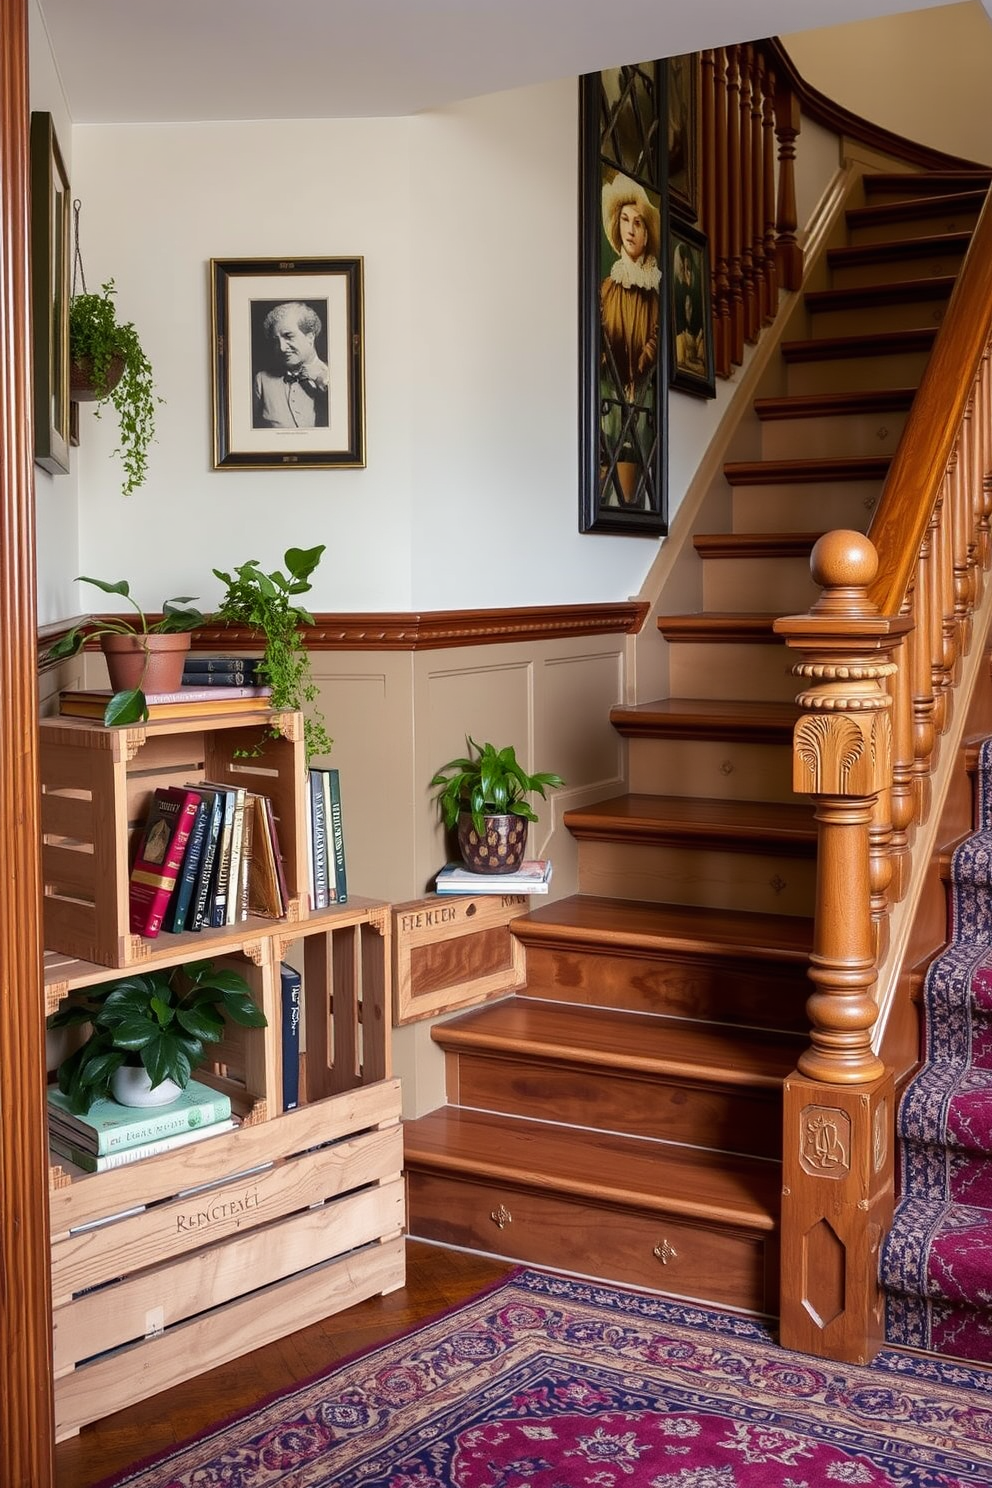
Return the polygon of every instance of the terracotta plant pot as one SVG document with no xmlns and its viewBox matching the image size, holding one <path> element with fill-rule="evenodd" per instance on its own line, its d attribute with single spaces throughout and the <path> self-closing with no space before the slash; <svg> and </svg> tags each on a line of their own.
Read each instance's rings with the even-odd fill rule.
<svg viewBox="0 0 992 1488">
<path fill-rule="evenodd" d="M 117 692 L 139 688 L 146 694 L 177 691 L 182 683 L 184 661 L 191 645 L 190 632 L 101 635 L 100 644 L 106 658 L 111 687 Z"/>
<path fill-rule="evenodd" d="M 473 872 L 486 873 L 504 873 L 516 870 L 523 861 L 527 842 L 529 823 L 525 818 L 512 814 L 487 816 L 483 818 L 485 830 L 481 837 L 476 831 L 470 813 L 461 813 L 458 824 L 458 842 L 464 865 Z"/>
<path fill-rule="evenodd" d="M 97 401 L 109 395 L 120 380 L 124 370 L 124 360 L 122 356 L 112 356 L 107 371 L 106 386 L 98 391 L 94 385 L 92 361 L 87 357 L 70 363 L 70 398 L 75 402 Z"/>
</svg>

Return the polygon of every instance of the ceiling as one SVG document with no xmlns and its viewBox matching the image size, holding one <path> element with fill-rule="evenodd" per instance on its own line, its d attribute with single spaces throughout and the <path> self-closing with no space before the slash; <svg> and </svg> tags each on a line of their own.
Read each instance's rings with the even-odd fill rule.
<svg viewBox="0 0 992 1488">
<path fill-rule="evenodd" d="M 932 6 L 936 0 L 623 0 L 622 6 L 602 0 L 54 0 L 37 0 L 64 88 L 69 113 L 76 124 L 402 115 L 514 87 L 570 77 L 636 60 Z"/>
</svg>

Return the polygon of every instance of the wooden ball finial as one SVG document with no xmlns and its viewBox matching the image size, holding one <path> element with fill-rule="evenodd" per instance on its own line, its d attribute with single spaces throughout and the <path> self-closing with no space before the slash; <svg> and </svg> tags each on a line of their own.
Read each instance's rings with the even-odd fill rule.
<svg viewBox="0 0 992 1488">
<path fill-rule="evenodd" d="M 853 588 L 866 590 L 878 571 L 878 557 L 874 546 L 863 533 L 852 530 L 838 529 L 826 533 L 818 539 L 811 552 L 810 567 L 815 582 L 823 589 Z"/>
</svg>

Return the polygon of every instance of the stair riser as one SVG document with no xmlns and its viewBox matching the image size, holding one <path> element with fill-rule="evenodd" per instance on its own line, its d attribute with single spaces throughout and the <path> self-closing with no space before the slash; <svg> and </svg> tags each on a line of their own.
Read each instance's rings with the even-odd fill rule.
<svg viewBox="0 0 992 1488">
<path fill-rule="evenodd" d="M 849 246 L 858 246 L 869 243 L 904 242 L 946 233 L 972 232 L 977 222 L 978 211 L 962 209 L 957 211 L 936 213 L 922 218 L 908 218 L 904 220 L 885 220 L 852 226 L 848 233 Z"/>
<path fill-rule="evenodd" d="M 928 353 L 902 352 L 868 357 L 847 357 L 790 363 L 787 369 L 787 392 L 794 395 L 824 392 L 859 391 L 918 385 L 928 358 Z"/>
<path fill-rule="evenodd" d="M 761 611 L 768 605 L 769 595 L 774 595 L 774 605 L 784 613 L 805 612 L 816 600 L 820 593 L 811 576 L 808 556 L 772 558 L 703 558 L 703 609 L 717 611 Z"/>
<path fill-rule="evenodd" d="M 818 534 L 838 527 L 864 531 L 877 504 L 880 487 L 877 481 L 753 487 L 735 487 L 732 496 L 733 530 L 739 532 L 811 531 Z M 692 695 L 699 695 L 694 688 Z"/>
<path fill-rule="evenodd" d="M 758 1090 L 683 1082 L 665 1075 L 637 1076 L 587 1066 L 579 1067 L 538 1059 L 504 1058 L 463 1051 L 446 1054 L 446 1088 L 448 1103 L 535 1120 L 554 1120 L 575 1126 L 776 1159 L 781 1155 L 782 1091 Z"/>
<path fill-rule="evenodd" d="M 942 295 L 931 300 L 874 305 L 869 308 L 852 308 L 814 311 L 811 316 L 811 337 L 832 337 L 890 330 L 908 330 L 941 325 L 949 298 Z"/>
<path fill-rule="evenodd" d="M 814 911 L 815 863 L 794 858 L 760 854 L 683 849 L 615 842 L 581 841 L 579 849 L 579 892 L 593 895 L 769 913 L 808 916 Z"/>
<path fill-rule="evenodd" d="M 963 258 L 963 251 L 936 248 L 932 254 L 912 255 L 869 263 L 853 263 L 842 267 L 834 265 L 831 269 L 831 288 L 859 287 L 958 274 Z"/>
<path fill-rule="evenodd" d="M 538 1193 L 506 1183 L 488 1184 L 407 1168 L 408 1232 L 410 1236 L 473 1250 L 701 1301 L 763 1313 L 777 1312 L 778 1252 L 774 1236 L 667 1217 L 662 1213 L 607 1208 L 546 1191 Z"/>
<path fill-rule="evenodd" d="M 672 696 L 708 698 L 718 700 L 738 698 L 771 701 L 794 702 L 799 688 L 791 673 L 792 656 L 784 646 L 776 643 L 760 644 L 736 643 L 714 644 L 693 641 L 673 643 L 668 647 Z"/>
<path fill-rule="evenodd" d="M 629 788 L 634 793 L 651 793 L 733 800 L 763 800 L 794 804 L 791 743 L 783 746 L 691 739 L 652 739 L 640 737 L 628 741 Z"/>
<path fill-rule="evenodd" d="M 853 457 L 891 454 L 896 447 L 907 416 L 902 411 L 829 417 L 765 420 L 761 424 L 761 459 L 829 458 L 841 451 Z"/>
<path fill-rule="evenodd" d="M 612 956 L 604 952 L 551 950 L 529 945 L 527 949 L 527 996 L 591 1006 L 739 1024 L 784 1032 L 804 1033 L 810 1027 L 804 1006 L 812 988 L 803 970 L 780 968 L 772 964 L 754 963 L 753 969 L 719 958 L 623 956 Z"/>
</svg>

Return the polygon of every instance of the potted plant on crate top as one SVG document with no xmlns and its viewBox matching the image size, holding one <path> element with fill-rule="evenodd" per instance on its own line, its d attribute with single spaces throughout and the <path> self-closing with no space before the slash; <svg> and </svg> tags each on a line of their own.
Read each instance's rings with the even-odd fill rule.
<svg viewBox="0 0 992 1488">
<path fill-rule="evenodd" d="M 74 1028 L 88 1023 L 91 1029 L 89 1039 L 58 1065 L 58 1085 L 74 1113 L 84 1115 L 95 1101 L 112 1094 L 121 1104 L 159 1104 L 174 1100 L 207 1056 L 207 1045 L 222 1039 L 226 1016 L 245 1028 L 267 1027 L 267 1019 L 257 1005 L 246 979 L 232 969 L 216 969 L 211 961 L 200 961 L 126 977 L 75 993 L 48 1020 L 48 1029 Z"/>
<path fill-rule="evenodd" d="M 546 790 L 562 787 L 565 783 L 559 774 L 548 772 L 529 774 L 518 763 L 513 745 L 498 749 L 490 743 L 479 744 L 468 736 L 469 756 L 451 760 L 434 775 L 430 785 L 438 788 L 435 798 L 447 827 L 457 828 L 459 849 L 466 868 L 479 873 L 499 873 L 515 871 L 524 860 L 529 824 L 539 819 L 526 797 L 531 792 L 545 798 Z"/>
</svg>

